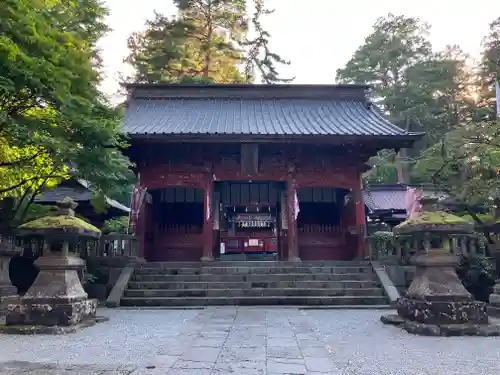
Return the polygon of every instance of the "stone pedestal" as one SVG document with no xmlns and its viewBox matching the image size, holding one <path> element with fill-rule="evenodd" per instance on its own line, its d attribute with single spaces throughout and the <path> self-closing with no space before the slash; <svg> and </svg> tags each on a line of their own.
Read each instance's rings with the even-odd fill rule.
<svg viewBox="0 0 500 375">
<path fill-rule="evenodd" d="M 497 282 L 494 287 L 493 289 L 493 293 L 490 295 L 489 300 L 489 305 L 487 309 L 489 315 L 496 318 L 500 318 L 500 283 Z"/>
<path fill-rule="evenodd" d="M 89 300 L 82 286 L 78 276 L 78 271 L 84 267 L 85 263 L 82 259 L 68 255 L 49 254 L 39 258 L 35 263 L 40 270 L 37 278 L 26 294 L 21 298 L 19 303 L 9 304 L 6 319 L 6 326 L 41 326 L 46 328 L 43 333 L 53 333 L 47 327 L 54 327 L 55 333 L 64 332 L 66 327 L 70 329 L 82 324 L 87 325 L 91 324 L 95 321 L 97 305 L 97 300 Z"/>
<path fill-rule="evenodd" d="M 475 301 L 473 297 L 465 288 L 455 272 L 455 268 L 458 263 L 458 257 L 451 254 L 449 249 L 429 249 L 428 253 L 415 256 L 412 261 L 417 267 L 416 275 L 405 296 L 399 299 L 397 305 L 398 315 L 391 315 L 382 317 L 382 323 L 399 325 L 408 332 L 422 335 L 441 336 L 474 335 L 481 336 L 500 335 L 500 327 L 493 325 L 489 325 L 485 302 Z"/>
<path fill-rule="evenodd" d="M 9 273 L 9 266 L 11 258 L 19 253 L 19 251 L 11 250 L 13 251 L 0 250 L 0 316 L 2 316 L 6 313 L 8 305 L 16 301 L 19 297 L 17 293 L 17 289 L 13 286 L 10 280 Z"/>
<path fill-rule="evenodd" d="M 212 255 L 205 255 L 200 258 L 201 263 L 202 262 L 213 262 L 214 260 L 214 259 Z"/>
</svg>

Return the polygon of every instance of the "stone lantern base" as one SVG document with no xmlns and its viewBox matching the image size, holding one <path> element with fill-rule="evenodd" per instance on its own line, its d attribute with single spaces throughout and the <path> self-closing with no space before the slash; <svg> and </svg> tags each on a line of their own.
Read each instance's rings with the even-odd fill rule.
<svg viewBox="0 0 500 375">
<path fill-rule="evenodd" d="M 0 323 L 4 321 L 7 310 L 8 305 L 17 301 L 18 301 L 19 297 L 17 293 L 17 288 L 13 286 L 10 280 L 9 273 L 9 264 L 12 257 L 20 253 L 20 250 L 10 249 L 8 250 L 4 249 L 0 249 Z"/>
<path fill-rule="evenodd" d="M 9 275 L 9 264 L 12 257 L 20 253 L 21 251 L 0 249 L 0 316 L 4 314 L 6 310 L 8 305 L 18 299 L 17 288 L 11 283 Z"/>
<path fill-rule="evenodd" d="M 462 336 L 466 335 L 483 336 L 500 336 L 500 326 L 492 323 L 488 317 L 485 303 L 474 300 L 473 296 L 467 291 L 459 279 L 454 268 L 458 262 L 457 257 L 444 249 L 431 249 L 428 253 L 416 256 L 412 261 L 417 267 L 416 275 L 405 296 L 399 299 L 397 306 L 397 315 L 382 316 L 381 321 L 386 324 L 398 325 L 410 333 L 433 336 Z"/>
<path fill-rule="evenodd" d="M 49 254 L 40 258 L 34 263 L 39 267 L 40 271 L 35 281 L 26 294 L 21 298 L 19 303 L 9 304 L 6 319 L 6 325 L 0 330 L 9 333 L 61 333 L 74 332 L 78 327 L 92 325 L 96 323 L 97 300 L 88 299 L 79 279 L 77 271 L 83 268 L 85 263 L 82 259 L 72 256 L 64 256 Z"/>
<path fill-rule="evenodd" d="M 496 318 L 500 318 L 500 282 L 499 284 L 497 280 L 497 283 L 494 285 L 493 292 L 489 297 L 489 305 L 487 309 L 489 315 Z"/>
</svg>

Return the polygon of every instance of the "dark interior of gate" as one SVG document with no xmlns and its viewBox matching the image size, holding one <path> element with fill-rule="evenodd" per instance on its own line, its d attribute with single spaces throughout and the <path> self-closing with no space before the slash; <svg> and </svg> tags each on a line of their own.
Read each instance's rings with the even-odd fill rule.
<svg viewBox="0 0 500 375">
<path fill-rule="evenodd" d="M 297 219 L 297 224 L 299 248 L 299 255 L 302 260 L 349 260 L 354 257 L 352 245 L 349 240 L 349 234 L 343 218 L 345 217 L 345 198 L 349 191 L 345 189 L 327 188 L 299 188 L 297 192 L 299 204 L 299 213 Z"/>
<path fill-rule="evenodd" d="M 252 259 L 259 259 L 259 255 L 263 255 L 261 259 L 286 259 L 288 250 L 287 233 L 288 225 L 286 211 L 286 183 L 277 181 L 219 181 L 214 183 L 213 201 L 209 209 L 213 228 L 213 258 L 225 258 L 232 254 L 252 254 Z M 152 198 L 152 227 L 147 229 L 149 241 L 148 252 L 145 256 L 150 261 L 197 261 L 202 257 L 203 239 L 203 224 L 205 219 L 204 190 L 200 188 L 187 188 L 173 187 L 150 191 Z M 297 193 L 298 204 L 297 227 L 300 259 L 305 260 L 351 260 L 355 252 L 347 228 L 345 198 L 349 191 L 345 189 L 325 188 L 298 188 Z"/>
<path fill-rule="evenodd" d="M 152 212 L 154 227 L 150 228 L 151 232 L 151 237 L 150 244 L 146 258 L 150 261 L 198 261 L 202 253 L 202 236 L 204 217 L 204 190 L 200 188 L 165 188 L 151 191 L 152 199 Z"/>
<path fill-rule="evenodd" d="M 285 190 L 284 183 L 272 181 L 246 182 L 234 181 L 215 182 L 214 197 L 214 210 L 217 211 L 214 217 L 214 228 L 217 232 L 217 240 L 215 244 L 215 258 L 220 254 L 223 258 L 227 254 L 275 255 L 276 259 L 280 257 L 279 244 L 282 234 L 282 197 Z"/>
</svg>

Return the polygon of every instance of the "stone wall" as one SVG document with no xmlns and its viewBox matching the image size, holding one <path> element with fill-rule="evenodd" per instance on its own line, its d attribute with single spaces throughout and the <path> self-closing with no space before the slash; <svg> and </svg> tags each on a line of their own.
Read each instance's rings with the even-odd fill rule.
<svg viewBox="0 0 500 375">
<path fill-rule="evenodd" d="M 105 300 L 108 296 L 119 277 L 124 267 L 131 263 L 135 263 L 141 260 L 140 258 L 127 256 L 121 257 L 97 257 L 91 256 L 85 258 L 87 265 L 87 272 L 98 278 L 95 282 L 87 284 L 85 287 L 86 292 L 88 293 L 90 298 L 96 298 L 100 300 Z"/>
<path fill-rule="evenodd" d="M 406 266 L 390 264 L 385 264 L 385 268 L 387 273 L 389 277 L 396 287 L 401 295 L 405 292 L 411 283 L 414 277 L 415 273 L 415 266 Z"/>
</svg>

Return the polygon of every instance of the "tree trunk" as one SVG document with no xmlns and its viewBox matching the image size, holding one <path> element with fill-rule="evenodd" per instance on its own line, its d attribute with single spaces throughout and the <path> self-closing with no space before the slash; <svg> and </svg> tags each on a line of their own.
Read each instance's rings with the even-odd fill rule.
<svg viewBox="0 0 500 375">
<path fill-rule="evenodd" d="M 396 165 L 397 171 L 398 183 L 403 184 L 410 184 L 411 169 L 407 162 L 408 158 L 408 150 L 404 148 L 398 152 L 397 157 L 397 161 Z"/>
<path fill-rule="evenodd" d="M 408 150 L 405 148 L 403 148 L 398 151 L 396 166 L 397 169 L 398 183 L 402 184 L 406 184 L 410 183 L 410 178 L 411 172 L 409 164 L 407 163 L 408 155 Z M 407 116 L 405 119 L 405 129 L 408 133 L 410 129 L 410 121 Z"/>
<path fill-rule="evenodd" d="M 211 55 L 210 57 L 211 50 L 213 31 L 211 8 L 211 3 L 209 0 L 208 4 L 207 15 L 207 30 L 205 43 L 204 58 L 202 74 L 203 78 L 209 78 L 210 71 Z"/>
<path fill-rule="evenodd" d="M 206 52 L 205 52 L 203 68 L 203 77 L 205 78 L 209 78 L 210 68 L 210 52 L 208 51 Z"/>
</svg>

